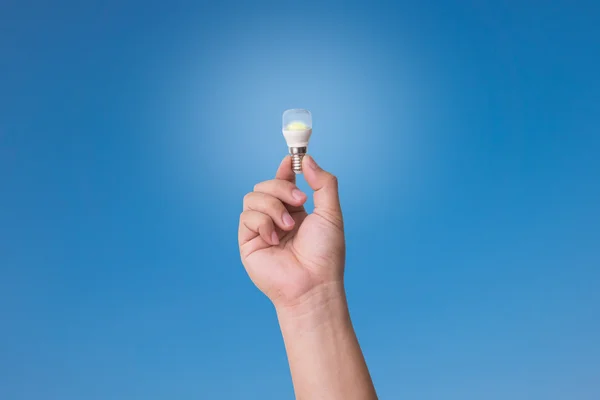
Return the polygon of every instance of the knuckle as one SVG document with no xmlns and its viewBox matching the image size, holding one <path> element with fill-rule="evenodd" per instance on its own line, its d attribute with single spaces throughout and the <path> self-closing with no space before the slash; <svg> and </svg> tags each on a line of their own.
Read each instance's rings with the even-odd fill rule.
<svg viewBox="0 0 600 400">
<path fill-rule="evenodd" d="M 318 211 L 318 215 L 319 215 L 330 224 L 336 228 L 343 232 L 344 231 L 344 227 L 343 218 L 336 212 L 326 209 L 321 209 Z"/>
<path fill-rule="evenodd" d="M 332 174 L 329 174 L 328 180 L 330 185 L 333 187 L 337 188 L 339 183 L 338 177 Z"/>
<path fill-rule="evenodd" d="M 253 212 L 249 210 L 246 210 L 242 212 L 241 211 L 239 219 L 241 223 L 246 223 L 250 222 L 253 218 Z"/>
</svg>

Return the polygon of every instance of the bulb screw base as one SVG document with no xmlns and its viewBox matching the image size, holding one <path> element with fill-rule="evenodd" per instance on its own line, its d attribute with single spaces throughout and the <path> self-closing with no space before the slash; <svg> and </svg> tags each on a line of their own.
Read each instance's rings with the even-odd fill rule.
<svg viewBox="0 0 600 400">
<path fill-rule="evenodd" d="M 292 160 L 292 168 L 295 174 L 300 174 L 302 173 L 302 161 L 307 151 L 307 147 L 290 147 L 289 150 Z"/>
</svg>

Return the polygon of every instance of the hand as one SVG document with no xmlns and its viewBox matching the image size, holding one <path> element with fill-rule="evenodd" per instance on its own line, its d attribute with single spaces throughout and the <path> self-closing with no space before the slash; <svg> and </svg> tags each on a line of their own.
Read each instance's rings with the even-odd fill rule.
<svg viewBox="0 0 600 400">
<path fill-rule="evenodd" d="M 274 179 L 257 184 L 252 192 L 245 196 L 239 227 L 239 244 L 242 261 L 250 277 L 259 289 L 269 297 L 275 306 L 285 345 L 297 399 L 313 399 L 376 400 L 377 396 L 351 322 L 343 285 L 343 274 L 345 258 L 345 240 L 336 178 L 319 167 L 310 156 L 305 156 L 302 165 L 305 179 L 314 191 L 314 212 L 308 215 L 303 206 L 307 198 L 296 186 L 289 156 L 283 160 Z"/>
<path fill-rule="evenodd" d="M 313 297 L 320 297 L 325 290 L 337 294 L 343 286 L 343 273 L 345 258 L 345 245 L 342 214 L 339 201 L 336 177 L 320 168 L 308 154 L 303 160 L 303 174 L 308 184 L 314 191 L 314 212 L 308 215 L 303 206 L 308 197 L 295 186 L 295 175 L 291 167 L 291 159 L 288 155 L 281 163 L 274 179 L 256 184 L 253 192 L 246 194 L 239 225 L 239 246 L 242 261 L 251 279 L 258 288 L 269 297 L 276 307 L 292 307 L 302 303 Z"/>
</svg>

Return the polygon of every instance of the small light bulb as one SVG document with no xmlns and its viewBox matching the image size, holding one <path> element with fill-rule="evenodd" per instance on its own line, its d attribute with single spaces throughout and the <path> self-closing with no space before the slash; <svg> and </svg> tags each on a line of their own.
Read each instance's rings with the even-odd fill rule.
<svg viewBox="0 0 600 400">
<path fill-rule="evenodd" d="M 282 131 L 292 158 L 292 169 L 297 174 L 302 173 L 302 160 L 307 151 L 308 144 L 312 131 L 312 117 L 310 111 L 303 109 L 288 109 L 283 114 L 283 124 Z"/>
</svg>

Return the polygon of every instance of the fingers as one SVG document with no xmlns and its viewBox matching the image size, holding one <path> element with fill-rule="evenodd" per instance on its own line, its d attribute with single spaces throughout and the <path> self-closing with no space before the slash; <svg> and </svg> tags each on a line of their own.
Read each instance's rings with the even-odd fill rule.
<svg viewBox="0 0 600 400">
<path fill-rule="evenodd" d="M 291 158 L 288 154 L 281 162 L 276 174 L 275 178 L 278 179 L 287 181 L 295 183 L 296 178 L 296 174 L 293 172 Z"/>
<path fill-rule="evenodd" d="M 342 215 L 338 192 L 338 182 L 336 177 L 330 173 L 322 169 L 311 156 L 307 155 L 303 158 L 302 168 L 305 179 L 311 188 L 315 191 L 314 198 L 315 213 L 320 215 L 329 220 L 340 227 L 342 226 Z"/>
<path fill-rule="evenodd" d="M 270 217 L 277 226 L 284 230 L 291 230 L 295 223 L 289 212 L 280 199 L 268 194 L 257 192 L 251 192 L 244 197 L 244 210 L 250 210 L 262 213 Z"/>
<path fill-rule="evenodd" d="M 275 227 L 272 219 L 267 215 L 257 211 L 247 210 L 242 213 L 240 217 L 239 242 L 241 245 L 249 241 L 258 235 L 267 243 L 273 245 L 279 245 L 279 238 L 275 230 Z"/>
<path fill-rule="evenodd" d="M 240 246 L 259 236 L 264 243 L 260 246 L 279 245 L 279 229 L 286 231 L 292 230 L 296 222 L 289 212 L 303 211 L 303 205 L 307 199 L 307 195 L 300 191 L 292 181 L 281 179 L 274 179 L 256 184 L 253 192 L 247 194 L 244 198 L 243 212 L 240 217 L 239 238 Z M 285 158 L 277 175 L 286 178 L 286 167 L 290 168 L 289 159 L 287 167 Z"/>
<path fill-rule="evenodd" d="M 292 212 L 304 210 L 302 206 L 307 199 L 306 194 L 299 190 L 295 184 L 287 180 L 275 179 L 273 180 L 265 181 L 255 185 L 254 192 L 258 192 L 270 195 L 289 205 L 287 209 Z"/>
</svg>

